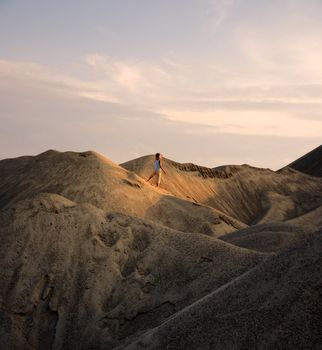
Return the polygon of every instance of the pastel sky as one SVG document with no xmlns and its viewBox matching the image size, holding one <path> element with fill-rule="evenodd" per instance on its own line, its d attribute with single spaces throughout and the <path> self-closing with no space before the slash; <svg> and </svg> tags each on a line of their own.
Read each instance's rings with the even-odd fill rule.
<svg viewBox="0 0 322 350">
<path fill-rule="evenodd" d="M 224 164 L 247 164 L 278 169 L 322 143 L 322 0 L 316 0 L 92 0 L 0 0 L 0 159 L 38 153 L 49 149 L 83 151 L 91 149 L 101 152 L 117 163 L 159 151 L 169 158 L 182 162 L 191 162 L 212 167 Z"/>
</svg>

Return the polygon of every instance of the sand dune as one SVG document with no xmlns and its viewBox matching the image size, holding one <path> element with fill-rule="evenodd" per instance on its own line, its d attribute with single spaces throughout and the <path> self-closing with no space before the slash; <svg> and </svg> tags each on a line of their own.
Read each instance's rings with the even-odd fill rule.
<svg viewBox="0 0 322 350">
<path fill-rule="evenodd" d="M 154 157 L 146 156 L 118 165 L 96 152 L 67 152 L 47 151 L 37 156 L 0 160 L 0 331 L 1 349 L 268 349 L 311 349 L 320 347 L 322 322 L 321 278 L 322 236 L 322 180 L 288 167 L 277 172 L 247 166 L 223 166 L 212 169 L 190 164 L 182 164 L 166 159 L 164 164 L 169 175 L 163 177 L 162 188 L 156 188 L 144 180 L 151 171 Z"/>
<path fill-rule="evenodd" d="M 320 231 L 302 240 L 277 256 L 275 256 L 181 311 L 158 327 L 149 331 L 125 349 L 203 349 L 320 349 L 322 342 L 321 328 L 322 320 L 322 305 L 321 300 L 322 232 Z"/>
<path fill-rule="evenodd" d="M 310 176 L 294 171 L 286 169 L 280 172 L 274 172 L 270 170 L 251 167 L 247 165 L 241 166 L 225 166 L 212 169 L 189 164 L 181 164 L 165 159 L 164 166 L 167 170 L 168 175 L 164 177 L 163 187 L 171 193 L 180 198 L 192 199 L 199 203 L 212 207 L 248 225 L 253 224 L 261 220 L 267 211 L 271 209 L 267 202 L 269 194 L 277 196 L 289 197 L 289 203 L 285 203 L 285 213 L 279 217 L 275 216 L 275 220 L 282 221 L 297 215 L 298 206 L 291 197 L 301 193 L 314 193 L 322 191 L 322 182 Z M 142 177 L 148 176 L 153 162 L 153 156 L 145 156 L 120 165 Z M 310 198 L 302 198 L 301 207 L 310 206 Z"/>
<path fill-rule="evenodd" d="M 289 167 L 310 175 L 321 177 L 322 175 L 322 145 L 320 145 L 320 146 L 296 160 L 287 166 Z"/>
<path fill-rule="evenodd" d="M 175 197 L 163 189 L 157 189 L 132 172 L 127 171 L 96 152 L 91 151 L 83 153 L 48 151 L 35 157 L 25 157 L 0 161 L 0 209 L 8 207 L 20 200 L 29 198 L 42 192 L 55 193 L 78 203 L 89 203 L 103 210 L 110 210 L 149 219 L 172 228 L 187 232 L 202 232 L 206 234 L 217 236 L 246 226 L 245 225 L 207 206 L 196 205 L 190 201 L 186 201 Z"/>
<path fill-rule="evenodd" d="M 79 348 L 80 343 L 85 348 L 111 348 L 127 337 L 159 324 L 171 315 L 256 265 L 264 259 L 265 255 L 234 246 L 202 234 L 185 234 L 148 221 L 117 213 L 106 213 L 90 204 L 78 204 L 56 194 L 39 194 L 31 200 L 23 200 L 1 212 L 0 242 L 1 246 L 0 262 L 1 266 L 0 281 L 1 287 L 1 330 L 0 337 L 2 344 L 8 344 L 8 348 Z"/>
<path fill-rule="evenodd" d="M 300 216 L 292 219 L 287 222 L 294 224 L 301 225 L 302 225 L 308 228 L 312 227 L 314 228 L 318 227 L 322 227 L 322 206 L 319 206 L 319 207 Z"/>
<path fill-rule="evenodd" d="M 287 223 L 270 223 L 268 224 L 259 224 L 240 230 L 221 236 L 220 239 L 226 242 L 228 242 L 237 246 L 257 251 L 266 252 L 276 252 L 303 238 L 310 233 L 315 230 L 315 226 L 299 225 Z"/>
</svg>

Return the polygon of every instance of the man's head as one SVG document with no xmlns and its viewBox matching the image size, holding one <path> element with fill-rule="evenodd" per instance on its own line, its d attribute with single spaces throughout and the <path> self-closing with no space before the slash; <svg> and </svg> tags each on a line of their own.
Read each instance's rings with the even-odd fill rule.
<svg viewBox="0 0 322 350">
<path fill-rule="evenodd" d="M 161 157 L 160 153 L 156 153 L 155 157 L 156 159 L 160 159 Z"/>
</svg>

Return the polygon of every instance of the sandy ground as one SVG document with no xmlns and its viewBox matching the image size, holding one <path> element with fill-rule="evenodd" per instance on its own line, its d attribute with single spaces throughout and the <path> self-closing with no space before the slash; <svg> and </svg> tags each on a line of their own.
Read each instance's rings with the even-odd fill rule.
<svg viewBox="0 0 322 350">
<path fill-rule="evenodd" d="M 322 179 L 288 168 L 278 172 L 246 166 L 225 166 L 212 169 L 165 160 L 167 173 L 159 189 L 145 181 L 153 165 L 153 156 L 142 157 L 119 166 L 96 152 L 64 152 L 48 151 L 34 157 L 22 157 L 0 161 L 0 329 L 1 349 L 286 349 L 321 349 L 322 285 L 321 269 L 322 245 Z"/>
<path fill-rule="evenodd" d="M 176 314 L 158 327 L 148 331 L 125 349 L 243 349 L 320 349 L 322 342 L 321 326 L 322 322 L 322 305 L 321 300 L 322 232 L 319 231 L 292 245 L 285 251 L 271 258 Z"/>
<path fill-rule="evenodd" d="M 253 168 L 247 165 L 239 166 L 227 166 L 211 169 L 197 166 L 193 164 L 181 164 L 165 159 L 164 163 L 167 173 L 163 178 L 162 187 L 179 198 L 191 200 L 214 208 L 248 225 L 256 223 L 263 219 L 270 209 L 274 210 L 274 206 L 279 206 L 272 215 L 274 221 L 283 221 L 299 215 L 299 210 L 302 214 L 313 209 L 317 204 L 322 204 L 321 199 L 322 183 L 321 179 L 287 168 L 279 172 L 275 172 L 268 169 Z M 123 167 L 143 177 L 147 177 L 153 163 L 153 156 L 145 156 L 123 164 Z M 320 197 L 312 202 L 315 195 Z M 295 199 L 305 193 L 300 200 Z"/>
</svg>

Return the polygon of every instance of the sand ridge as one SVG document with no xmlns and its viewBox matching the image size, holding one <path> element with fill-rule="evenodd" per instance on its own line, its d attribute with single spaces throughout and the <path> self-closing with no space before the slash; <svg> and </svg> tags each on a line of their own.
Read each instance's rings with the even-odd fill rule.
<svg viewBox="0 0 322 350">
<path fill-rule="evenodd" d="M 322 145 L 321 145 L 316 148 L 288 165 L 289 168 L 298 170 L 299 171 L 306 173 L 313 176 L 322 177 Z"/>
<path fill-rule="evenodd" d="M 267 169 L 255 168 L 247 165 L 239 166 L 224 166 L 211 169 L 190 164 L 181 164 L 164 158 L 164 166 L 167 170 L 168 175 L 163 177 L 163 187 L 177 197 L 194 201 L 198 203 L 212 207 L 247 225 L 259 222 L 274 205 L 273 201 L 281 207 L 277 210 L 280 217 L 274 213 L 274 220 L 285 221 L 293 216 L 297 216 L 301 205 L 304 210 L 311 210 L 311 199 L 308 194 L 312 192 L 312 197 L 317 193 L 322 193 L 322 181 L 316 178 L 297 171 L 290 171 L 286 170 L 277 172 Z M 144 178 L 148 176 L 154 156 L 144 156 L 120 165 Z M 306 194 L 299 201 L 295 201 L 302 193 Z M 281 197 L 286 198 L 282 209 Z"/>
<path fill-rule="evenodd" d="M 97 153 L 92 151 L 78 153 L 74 152 L 59 152 L 50 150 L 34 157 L 25 157 L 0 161 L 0 175 L 1 179 L 0 192 L 0 209 L 5 208 L 20 200 L 28 198 L 43 192 L 56 193 L 78 203 L 89 203 L 103 210 L 110 210 L 149 219 L 173 228 L 189 232 L 203 232 L 217 236 L 246 226 L 236 220 L 229 217 L 208 206 L 196 206 L 193 202 L 174 197 L 164 189 L 159 189 L 149 184 L 135 173 L 128 171 Z"/>
</svg>

